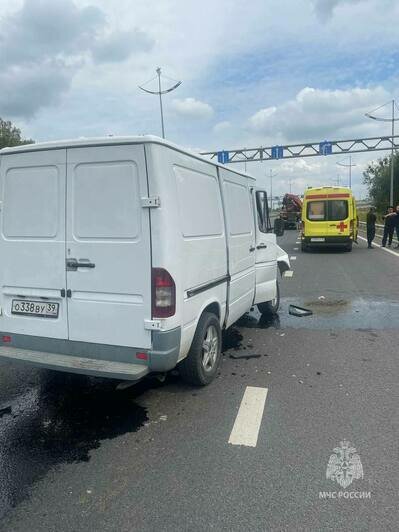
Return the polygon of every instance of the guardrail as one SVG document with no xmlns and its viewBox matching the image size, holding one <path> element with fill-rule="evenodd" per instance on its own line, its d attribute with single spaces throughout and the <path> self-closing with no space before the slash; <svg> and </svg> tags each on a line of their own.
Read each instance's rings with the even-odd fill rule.
<svg viewBox="0 0 399 532">
<path fill-rule="evenodd" d="M 384 226 L 383 224 L 375 224 L 376 230 L 376 236 L 383 236 Z M 366 232 L 366 226 L 367 226 L 366 222 L 360 221 L 359 224 L 359 229 L 365 232 Z"/>
</svg>

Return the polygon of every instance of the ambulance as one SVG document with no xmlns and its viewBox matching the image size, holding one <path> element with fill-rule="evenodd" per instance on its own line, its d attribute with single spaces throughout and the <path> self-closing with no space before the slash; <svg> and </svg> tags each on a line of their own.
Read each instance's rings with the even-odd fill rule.
<svg viewBox="0 0 399 532">
<path fill-rule="evenodd" d="M 356 207 L 356 201 L 350 188 L 344 187 L 326 187 L 308 188 L 305 193 L 302 210 L 301 245 L 302 251 L 307 252 L 311 247 L 322 246 L 338 246 L 342 247 L 347 251 L 351 251 L 353 243 L 357 241 L 358 227 L 358 219 Z"/>
</svg>

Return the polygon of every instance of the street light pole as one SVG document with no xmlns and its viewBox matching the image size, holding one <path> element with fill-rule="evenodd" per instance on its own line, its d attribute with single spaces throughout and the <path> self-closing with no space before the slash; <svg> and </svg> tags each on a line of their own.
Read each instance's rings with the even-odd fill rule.
<svg viewBox="0 0 399 532">
<path fill-rule="evenodd" d="M 392 206 L 394 202 L 394 141 L 395 121 L 399 120 L 399 118 L 395 118 L 395 111 L 396 103 L 394 99 L 390 102 L 388 102 L 377 108 L 365 114 L 367 117 L 377 121 L 391 122 L 391 127 L 392 139 L 391 145 L 390 178 L 390 197 L 389 202 Z M 385 118 L 376 116 L 372 113 L 388 105 L 391 102 L 391 118 Z"/>
<path fill-rule="evenodd" d="M 181 86 L 182 81 L 170 80 L 175 82 L 175 84 L 167 89 L 162 90 L 161 77 L 161 69 L 159 66 L 156 70 L 156 76 L 147 82 L 143 86 L 139 86 L 140 89 L 147 93 L 154 95 L 158 95 L 159 97 L 161 124 L 162 138 L 165 138 L 165 132 L 164 121 L 163 108 L 162 95 L 171 92 L 176 89 L 180 84 Z M 146 88 L 144 86 L 154 81 L 158 77 L 158 91 L 153 91 Z"/>
<path fill-rule="evenodd" d="M 392 100 L 392 142 L 391 159 L 391 163 L 390 190 L 390 205 L 393 206 L 394 200 L 394 193 L 393 189 L 394 183 L 394 149 L 393 145 L 394 139 L 394 135 L 395 113 L 395 100 Z"/>
<path fill-rule="evenodd" d="M 273 209 L 273 177 L 275 177 L 276 176 L 278 172 L 273 173 L 273 171 L 274 170 L 270 169 L 270 200 L 271 212 Z"/>
<path fill-rule="evenodd" d="M 159 96 L 160 110 L 161 120 L 162 134 L 162 138 L 165 138 L 164 117 L 163 116 L 162 93 L 161 84 L 161 69 L 159 66 L 156 70 L 156 71 L 158 78 L 158 85 L 159 91 L 158 89 Z"/>
<path fill-rule="evenodd" d="M 338 162 L 337 165 L 341 166 L 346 167 L 349 169 L 349 188 L 353 187 L 352 186 L 352 167 L 358 166 L 356 164 L 352 164 L 352 156 L 349 156 L 349 163 Z"/>
</svg>

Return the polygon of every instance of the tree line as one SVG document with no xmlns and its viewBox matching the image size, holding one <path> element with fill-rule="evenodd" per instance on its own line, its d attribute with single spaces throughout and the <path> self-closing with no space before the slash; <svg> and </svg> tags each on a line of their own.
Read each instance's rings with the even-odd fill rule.
<svg viewBox="0 0 399 532">
<path fill-rule="evenodd" d="M 389 205 L 391 172 L 391 156 L 385 156 L 377 161 L 369 164 L 363 174 L 363 182 L 367 185 L 370 199 L 371 199 L 378 212 L 384 213 Z M 394 206 L 399 205 L 399 153 L 394 153 Z"/>
</svg>

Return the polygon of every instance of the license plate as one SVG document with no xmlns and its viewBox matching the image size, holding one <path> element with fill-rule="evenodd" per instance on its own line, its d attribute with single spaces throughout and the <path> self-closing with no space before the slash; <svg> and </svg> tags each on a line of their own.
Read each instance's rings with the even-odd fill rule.
<svg viewBox="0 0 399 532">
<path fill-rule="evenodd" d="M 311 241 L 314 242 L 325 242 L 325 238 L 311 238 Z"/>
<path fill-rule="evenodd" d="M 21 300 L 14 299 L 12 302 L 11 313 L 16 314 L 30 316 L 35 316 L 49 318 L 57 318 L 59 311 L 59 303 L 55 303 L 44 301 Z"/>
</svg>

